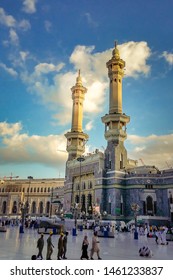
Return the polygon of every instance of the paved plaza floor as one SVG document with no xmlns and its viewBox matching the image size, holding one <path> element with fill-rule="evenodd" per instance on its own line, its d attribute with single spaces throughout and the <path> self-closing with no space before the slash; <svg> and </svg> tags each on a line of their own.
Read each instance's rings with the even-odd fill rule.
<svg viewBox="0 0 173 280">
<path fill-rule="evenodd" d="M 146 245 L 153 251 L 153 260 L 173 260 L 173 242 L 170 241 L 168 245 L 157 245 L 155 242 L 155 238 L 148 238 L 145 236 L 139 236 L 137 240 L 133 238 L 135 237 L 129 232 L 120 232 L 115 234 L 115 238 L 109 238 L 101 237 L 99 238 L 100 244 L 100 254 L 103 260 L 143 260 L 144 258 L 139 256 L 138 251 L 141 246 Z M 32 255 L 37 253 L 37 249 L 36 247 L 37 241 L 40 236 L 36 229 L 25 229 L 24 233 L 19 233 L 19 227 L 15 226 L 8 226 L 6 232 L 0 232 L 0 260 L 30 260 Z M 69 231 L 67 249 L 67 256 L 68 260 L 79 260 L 81 256 L 81 246 L 84 235 L 87 235 L 90 244 L 89 249 L 91 248 L 92 230 L 77 231 L 77 236 L 73 236 L 71 231 Z M 52 255 L 52 259 L 55 260 L 57 259 L 57 247 L 59 235 L 53 235 L 52 240 L 55 248 Z M 44 237 L 45 243 L 43 251 L 44 260 L 46 256 L 46 251 L 48 234 L 45 234 Z M 96 260 L 96 255 L 94 257 Z"/>
</svg>

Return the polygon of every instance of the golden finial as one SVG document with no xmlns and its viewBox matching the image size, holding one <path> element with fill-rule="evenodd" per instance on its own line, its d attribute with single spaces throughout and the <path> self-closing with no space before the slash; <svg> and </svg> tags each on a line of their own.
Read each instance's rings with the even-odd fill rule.
<svg viewBox="0 0 173 280">
<path fill-rule="evenodd" d="M 119 51 L 117 47 L 117 42 L 116 40 L 114 44 L 115 44 L 114 50 L 113 48 L 112 54 L 114 58 L 119 59 L 120 58 Z"/>
<path fill-rule="evenodd" d="M 78 77 L 76 79 L 76 85 L 82 85 L 82 80 L 80 74 L 80 68 L 78 71 Z"/>
</svg>

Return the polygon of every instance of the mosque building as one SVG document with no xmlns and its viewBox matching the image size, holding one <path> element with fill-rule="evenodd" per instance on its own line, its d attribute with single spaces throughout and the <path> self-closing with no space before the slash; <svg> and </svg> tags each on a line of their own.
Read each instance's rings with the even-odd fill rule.
<svg viewBox="0 0 173 280">
<path fill-rule="evenodd" d="M 112 219 L 128 221 L 132 219 L 136 210 L 140 220 L 151 220 L 154 222 L 167 222 L 173 221 L 173 169 L 169 169 L 160 171 L 156 166 L 139 166 L 137 161 L 128 158 L 127 151 L 123 143 L 127 139 L 126 126 L 130 121 L 130 117 L 123 112 L 122 105 L 122 84 L 124 73 L 125 61 L 122 60 L 116 43 L 112 53 L 112 57 L 106 64 L 108 69 L 109 85 L 109 112 L 104 115 L 101 119 L 105 127 L 104 136 L 107 142 L 107 146 L 104 152 L 97 149 L 92 153 L 84 156 L 85 150 L 85 144 L 89 137 L 83 130 L 82 125 L 84 100 L 88 90 L 83 86 L 80 71 L 76 80 L 76 84 L 71 88 L 73 101 L 71 130 L 65 134 L 67 141 L 67 145 L 68 159 L 66 163 L 66 173 L 64 191 L 64 212 L 73 211 L 78 207 L 78 211 L 88 216 L 99 213 L 107 219 Z"/>
<path fill-rule="evenodd" d="M 65 178 L 33 179 L 30 175 L 27 180 L 12 179 L 1 180 L 0 189 L 0 216 L 6 216 L 10 217 L 15 216 L 20 217 L 22 207 L 26 206 L 26 213 L 30 216 L 39 216 L 44 215 L 49 216 L 64 212 L 67 213 L 71 212 L 86 216 L 98 216 L 110 220 L 129 221 L 133 219 L 136 213 L 139 220 L 154 223 L 164 223 L 173 222 L 173 168 L 160 171 L 156 166 L 138 166 L 137 160 L 129 159 L 124 143 L 127 137 L 126 126 L 130 121 L 130 117 L 123 112 L 122 105 L 122 84 L 124 73 L 125 61 L 122 60 L 116 43 L 112 53 L 112 57 L 106 64 L 108 69 L 109 85 L 109 111 L 100 119 L 105 127 L 104 136 L 107 142 L 107 146 L 104 152 L 97 149 L 92 153 L 85 155 L 85 146 L 89 136 L 83 130 L 82 124 L 83 120 L 83 110 L 85 95 L 88 89 L 83 86 L 80 70 L 76 80 L 76 84 L 71 88 L 73 101 L 71 130 L 65 134 L 67 141 L 67 148 L 68 158 L 66 163 Z"/>
</svg>

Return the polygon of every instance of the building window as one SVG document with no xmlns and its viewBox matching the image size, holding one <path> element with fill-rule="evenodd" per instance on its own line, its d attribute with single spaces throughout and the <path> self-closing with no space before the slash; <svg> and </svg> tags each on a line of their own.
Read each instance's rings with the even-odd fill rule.
<svg viewBox="0 0 173 280">
<path fill-rule="evenodd" d="M 34 200 L 32 203 L 31 212 L 34 214 L 36 214 L 36 202 Z"/>
<path fill-rule="evenodd" d="M 7 205 L 6 201 L 3 201 L 2 208 L 2 213 L 5 214 L 6 214 L 7 206 Z"/>
<path fill-rule="evenodd" d="M 17 202 L 15 201 L 13 202 L 12 213 L 15 214 L 17 213 Z"/>
<path fill-rule="evenodd" d="M 39 188 L 37 188 L 37 192 L 39 192 Z"/>
<path fill-rule="evenodd" d="M 49 200 L 46 204 L 46 213 L 49 214 L 50 210 L 50 204 Z"/>
<path fill-rule="evenodd" d="M 120 157 L 120 169 L 123 169 L 123 154 L 121 152 Z"/>
<path fill-rule="evenodd" d="M 79 196 L 77 194 L 75 197 L 75 203 L 79 203 Z"/>
<path fill-rule="evenodd" d="M 43 214 L 43 204 L 42 200 L 39 204 L 39 213 L 42 214 Z"/>
<path fill-rule="evenodd" d="M 108 205 L 108 214 L 111 214 L 111 202 L 109 202 Z"/>
<path fill-rule="evenodd" d="M 145 185 L 145 188 L 148 189 L 153 189 L 153 185 L 149 185 L 151 184 L 147 185 L 149 184 Z"/>
<path fill-rule="evenodd" d="M 85 195 L 82 195 L 81 200 L 82 208 L 81 206 L 81 211 L 86 211 L 85 206 Z"/>
<path fill-rule="evenodd" d="M 153 213 L 153 198 L 150 196 L 148 196 L 146 200 L 147 211 L 147 215 L 151 215 L 152 217 Z"/>
</svg>

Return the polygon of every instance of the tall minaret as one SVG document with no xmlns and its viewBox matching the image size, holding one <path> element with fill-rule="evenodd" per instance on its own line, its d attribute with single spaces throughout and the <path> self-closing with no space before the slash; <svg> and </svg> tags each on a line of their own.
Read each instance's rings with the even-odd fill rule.
<svg viewBox="0 0 173 280">
<path fill-rule="evenodd" d="M 125 115 L 122 111 L 122 79 L 124 75 L 124 71 L 125 63 L 120 57 L 119 51 L 117 48 L 117 44 L 115 41 L 115 46 L 112 53 L 112 58 L 108 61 L 106 65 L 108 69 L 108 76 L 110 80 L 109 97 L 109 113 L 102 117 L 102 121 L 105 125 L 105 138 L 107 141 L 107 147 L 105 153 L 105 165 L 106 169 L 112 170 L 120 170 L 126 168 L 127 164 L 127 152 L 124 146 L 124 142 L 127 137 L 126 130 L 126 124 L 130 121 L 130 117 Z"/>
<path fill-rule="evenodd" d="M 83 103 L 85 95 L 87 91 L 87 90 L 82 84 L 82 80 L 80 74 L 80 70 L 79 70 L 75 86 L 71 87 L 73 104 L 72 115 L 72 120 L 71 131 L 66 133 L 65 136 L 67 139 L 67 148 L 66 148 L 69 155 L 67 160 L 71 160 L 77 158 L 77 157 L 82 155 L 85 151 L 85 143 L 88 139 L 88 135 L 83 132 L 82 130 L 83 110 Z"/>
</svg>

